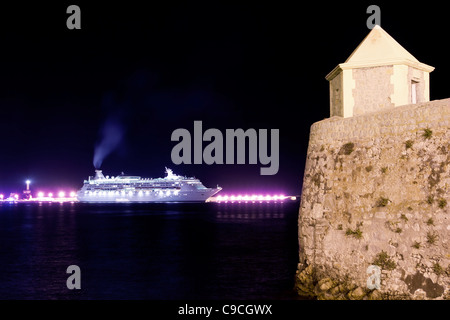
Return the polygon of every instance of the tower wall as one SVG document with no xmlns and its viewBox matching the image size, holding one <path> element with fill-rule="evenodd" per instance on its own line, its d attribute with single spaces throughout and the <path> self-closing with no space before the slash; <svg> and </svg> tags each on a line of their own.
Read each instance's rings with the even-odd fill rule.
<svg viewBox="0 0 450 320">
<path fill-rule="evenodd" d="M 330 81 L 330 116 L 339 116 L 343 117 L 344 116 L 343 109 L 343 77 L 342 73 L 340 73 L 334 78 Z"/>
<path fill-rule="evenodd" d="M 391 79 L 394 72 L 394 69 L 392 65 L 364 68 L 352 69 L 352 75 L 355 82 L 355 87 L 352 91 L 354 99 L 353 116 L 360 115 L 367 113 L 378 111 L 388 108 L 394 107 L 396 105 L 391 101 L 391 97 L 394 93 L 394 87 L 398 85 L 396 81 Z"/>
<path fill-rule="evenodd" d="M 415 82 L 416 98 L 416 103 L 421 103 L 429 101 L 429 73 L 425 71 L 403 64 L 397 65 L 386 65 L 339 70 L 334 77 L 330 81 L 330 116 L 340 116 L 345 118 L 379 111 L 408 104 L 413 104 L 412 97 L 412 83 Z"/>
</svg>

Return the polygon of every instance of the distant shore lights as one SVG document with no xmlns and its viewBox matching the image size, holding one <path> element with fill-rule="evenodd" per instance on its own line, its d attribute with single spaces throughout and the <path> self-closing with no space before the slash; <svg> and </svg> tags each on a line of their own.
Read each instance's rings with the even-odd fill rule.
<svg viewBox="0 0 450 320">
<path fill-rule="evenodd" d="M 211 201 L 218 202 L 232 202 L 232 203 L 236 202 L 240 203 L 243 202 L 247 203 L 266 202 L 280 202 L 286 200 L 286 199 L 295 200 L 295 197 L 286 196 L 282 194 L 278 195 L 260 195 L 262 194 L 256 195 L 257 194 L 249 195 L 243 195 L 240 194 L 236 195 L 220 195 L 211 200 Z"/>
<path fill-rule="evenodd" d="M 69 192 L 61 190 L 57 193 L 51 192 L 38 191 L 35 197 L 31 196 L 31 192 L 29 189 L 30 193 L 30 197 L 24 197 L 20 198 L 18 193 L 12 193 L 6 200 L 3 194 L 0 195 L 0 201 L 9 202 L 61 202 L 59 203 L 68 202 L 73 202 L 77 201 L 77 196 L 75 191 L 71 191 Z"/>
<path fill-rule="evenodd" d="M 33 200 L 37 201 L 41 201 L 64 202 L 72 202 L 77 200 L 76 197 L 76 192 L 74 191 L 68 192 L 60 190 L 56 195 L 52 192 L 47 193 L 47 195 L 42 191 L 37 192 L 37 197 Z"/>
</svg>

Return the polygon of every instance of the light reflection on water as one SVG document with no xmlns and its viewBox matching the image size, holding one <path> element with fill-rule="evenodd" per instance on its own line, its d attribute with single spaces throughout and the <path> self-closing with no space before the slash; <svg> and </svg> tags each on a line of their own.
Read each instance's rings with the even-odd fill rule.
<svg viewBox="0 0 450 320">
<path fill-rule="evenodd" d="M 110 205 L 71 203 L 35 203 L 0 205 L 0 299 L 262 299 L 277 299 L 292 298 L 291 292 L 298 257 L 297 230 L 298 203 L 228 204 L 207 203 L 203 204 L 114 204 Z M 82 289 L 70 291 L 66 286 L 66 268 L 73 264 L 80 266 L 82 274 Z"/>
</svg>

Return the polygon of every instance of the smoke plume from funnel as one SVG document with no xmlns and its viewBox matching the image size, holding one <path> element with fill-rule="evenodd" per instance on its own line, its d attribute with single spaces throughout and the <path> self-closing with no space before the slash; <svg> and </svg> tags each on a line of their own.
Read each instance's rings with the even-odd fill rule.
<svg viewBox="0 0 450 320">
<path fill-rule="evenodd" d="M 100 142 L 95 146 L 93 162 L 95 168 L 98 169 L 100 168 L 105 158 L 111 153 L 119 146 L 123 139 L 124 135 L 124 128 L 118 116 L 109 116 L 105 121 L 101 129 L 100 134 Z"/>
</svg>

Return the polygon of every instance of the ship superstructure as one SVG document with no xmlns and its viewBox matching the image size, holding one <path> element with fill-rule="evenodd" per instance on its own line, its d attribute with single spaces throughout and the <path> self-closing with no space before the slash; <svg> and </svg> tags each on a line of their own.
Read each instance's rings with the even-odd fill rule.
<svg viewBox="0 0 450 320">
<path fill-rule="evenodd" d="M 175 175 L 171 169 L 166 168 L 166 176 L 163 178 L 142 178 L 139 176 L 133 176 L 121 175 L 114 177 L 104 176 L 101 170 L 96 170 L 96 175 L 85 180 L 83 186 L 77 193 L 78 200 L 82 202 L 186 202 L 203 202 L 220 191 L 223 188 L 206 188 L 198 178 Z"/>
</svg>

